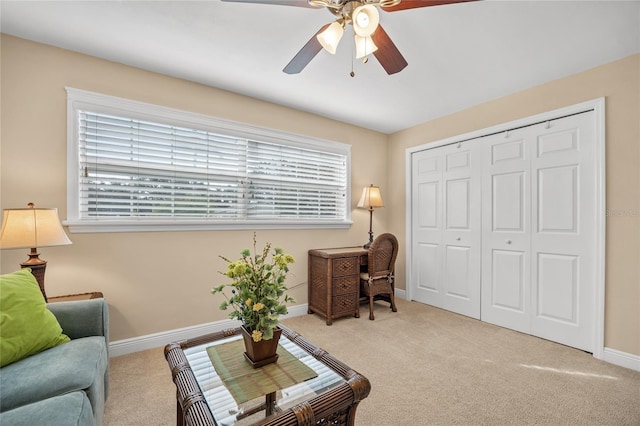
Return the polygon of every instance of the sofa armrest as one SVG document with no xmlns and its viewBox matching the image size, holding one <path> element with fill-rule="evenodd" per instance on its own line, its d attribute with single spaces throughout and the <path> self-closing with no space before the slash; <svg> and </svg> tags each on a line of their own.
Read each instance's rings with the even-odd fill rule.
<svg viewBox="0 0 640 426">
<path fill-rule="evenodd" d="M 54 314 L 63 330 L 63 333 L 73 339 L 91 336 L 104 336 L 108 346 L 109 338 L 109 323 L 108 306 L 104 298 L 100 298 L 88 300 L 51 303 L 47 304 L 48 309 Z"/>
</svg>

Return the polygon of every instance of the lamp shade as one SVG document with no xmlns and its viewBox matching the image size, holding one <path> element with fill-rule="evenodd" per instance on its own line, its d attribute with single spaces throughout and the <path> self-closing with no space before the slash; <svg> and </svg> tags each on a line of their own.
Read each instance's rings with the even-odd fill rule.
<svg viewBox="0 0 640 426">
<path fill-rule="evenodd" d="M 374 43 L 370 36 L 363 37 L 358 35 L 354 36 L 356 47 L 356 58 L 359 59 L 368 55 L 378 50 L 377 46 Z"/>
<path fill-rule="evenodd" d="M 344 29 L 341 24 L 337 22 L 332 22 L 324 31 L 317 35 L 317 39 L 322 46 L 326 50 L 331 54 L 335 54 L 338 45 L 344 33 Z"/>
<path fill-rule="evenodd" d="M 384 206 L 379 187 L 372 185 L 364 188 L 362 194 L 360 201 L 358 202 L 357 207 L 362 208 L 375 208 L 384 207 Z"/>
<path fill-rule="evenodd" d="M 0 232 L 0 249 L 34 248 L 39 247 L 55 246 L 73 244 L 65 233 L 61 223 L 56 208 L 25 208 L 21 209 L 4 209 L 3 216 L 2 228 Z"/>
<path fill-rule="evenodd" d="M 379 24 L 379 14 L 377 8 L 372 5 L 365 5 L 357 7 L 353 12 L 352 17 L 352 23 L 356 34 L 363 37 L 370 36 L 375 32 Z"/>
</svg>

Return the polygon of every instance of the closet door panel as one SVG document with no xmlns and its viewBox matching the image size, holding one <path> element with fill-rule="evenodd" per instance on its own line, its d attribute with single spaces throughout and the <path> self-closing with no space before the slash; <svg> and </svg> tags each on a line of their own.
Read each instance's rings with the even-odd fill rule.
<svg viewBox="0 0 640 426">
<path fill-rule="evenodd" d="M 469 285 L 470 283 L 469 269 L 470 261 L 470 247 L 447 246 L 445 253 L 445 268 L 446 273 L 445 278 L 445 291 L 447 296 L 462 299 L 469 302 L 471 296 L 472 290 Z"/>
<path fill-rule="evenodd" d="M 492 232 L 519 232 L 521 233 L 525 231 L 525 214 L 524 210 L 525 206 L 524 198 L 525 182 L 525 176 L 523 171 L 503 173 L 495 174 L 492 178 L 492 227 Z"/>
<path fill-rule="evenodd" d="M 520 130 L 512 132 L 489 136 L 482 139 L 483 154 L 482 167 L 482 305 L 481 320 L 527 333 L 530 329 L 530 208 L 530 149 L 531 141 L 526 131 Z"/>
<path fill-rule="evenodd" d="M 480 180 L 478 146 L 473 144 L 463 144 L 436 148 L 413 154 L 412 159 L 413 229 L 412 258 L 412 299 L 476 318 L 480 318 Z"/>
<path fill-rule="evenodd" d="M 564 166 L 544 168 L 537 171 L 537 182 L 538 192 L 537 203 L 538 207 L 537 212 L 538 219 L 537 228 L 540 233 L 552 233 L 575 234 L 577 230 L 579 208 L 578 191 L 578 166 L 574 164 Z"/>
<path fill-rule="evenodd" d="M 560 321 L 570 325 L 577 325 L 578 294 L 579 280 L 578 273 L 580 260 L 578 256 L 564 255 L 545 253 L 539 253 L 537 257 L 538 270 L 537 305 L 536 310 L 538 317 L 548 319 L 556 322 Z"/>
<path fill-rule="evenodd" d="M 516 251 L 492 250 L 492 258 L 491 307 L 513 311 L 520 313 L 525 313 L 525 274 L 525 261 L 526 253 Z"/>
<path fill-rule="evenodd" d="M 474 141 L 440 147 L 445 159 L 446 168 L 443 172 L 444 194 L 445 201 L 443 215 L 445 222 L 443 232 L 443 262 L 442 269 L 445 273 L 442 279 L 442 288 L 443 296 L 442 307 L 457 313 L 479 319 L 480 315 L 480 244 L 481 240 L 480 219 L 480 146 Z"/>
<path fill-rule="evenodd" d="M 443 234 L 442 199 L 442 174 L 445 166 L 442 154 L 431 150 L 415 153 L 412 158 L 412 194 L 413 199 L 412 218 L 413 225 L 412 240 L 412 298 L 417 301 L 441 307 L 442 303 L 441 278 Z"/>
<path fill-rule="evenodd" d="M 588 351 L 594 351 L 595 310 L 595 201 L 594 192 L 596 185 L 594 147 L 595 143 L 594 112 L 588 112 L 538 125 L 531 128 L 535 133 L 535 154 L 532 159 L 532 172 L 536 177 L 532 182 L 532 304 L 533 308 L 531 334 Z"/>
<path fill-rule="evenodd" d="M 416 259 L 418 259 L 416 280 L 415 281 L 420 292 L 432 293 L 425 298 L 436 301 L 438 298 L 440 277 L 440 265 L 439 244 L 421 243 L 417 245 Z"/>
</svg>

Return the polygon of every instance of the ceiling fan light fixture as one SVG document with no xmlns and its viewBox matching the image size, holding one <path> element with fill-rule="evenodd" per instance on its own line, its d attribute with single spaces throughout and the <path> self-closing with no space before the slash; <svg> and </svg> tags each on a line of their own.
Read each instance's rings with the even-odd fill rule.
<svg viewBox="0 0 640 426">
<path fill-rule="evenodd" d="M 378 50 L 378 47 L 374 43 L 370 36 L 363 37 L 356 34 L 354 37 L 356 46 L 356 58 L 359 59 L 364 57 Z"/>
<path fill-rule="evenodd" d="M 377 28 L 379 24 L 379 14 L 377 8 L 370 4 L 367 5 L 359 6 L 352 12 L 352 24 L 357 35 L 363 37 L 371 36 Z"/>
<path fill-rule="evenodd" d="M 317 35 L 317 39 L 324 49 L 330 53 L 335 54 L 338 45 L 344 33 L 344 28 L 340 23 L 336 21 L 329 25 L 326 30 Z"/>
</svg>

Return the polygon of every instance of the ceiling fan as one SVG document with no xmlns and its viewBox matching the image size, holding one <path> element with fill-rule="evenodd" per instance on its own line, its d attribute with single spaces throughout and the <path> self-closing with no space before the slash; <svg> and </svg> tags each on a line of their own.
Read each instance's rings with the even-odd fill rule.
<svg viewBox="0 0 640 426">
<path fill-rule="evenodd" d="M 344 33 L 346 25 L 352 25 L 355 33 L 356 57 L 366 62 L 368 55 L 373 54 L 389 75 L 397 73 L 405 68 L 408 64 L 389 36 L 379 24 L 379 14 L 376 6 L 387 12 L 473 1 L 477 0 L 221 0 L 229 2 L 269 4 L 313 8 L 326 8 L 337 18 L 334 22 L 324 25 L 302 48 L 285 67 L 283 71 L 288 74 L 299 74 L 319 52 L 322 48 L 335 55 L 337 46 Z"/>
</svg>

